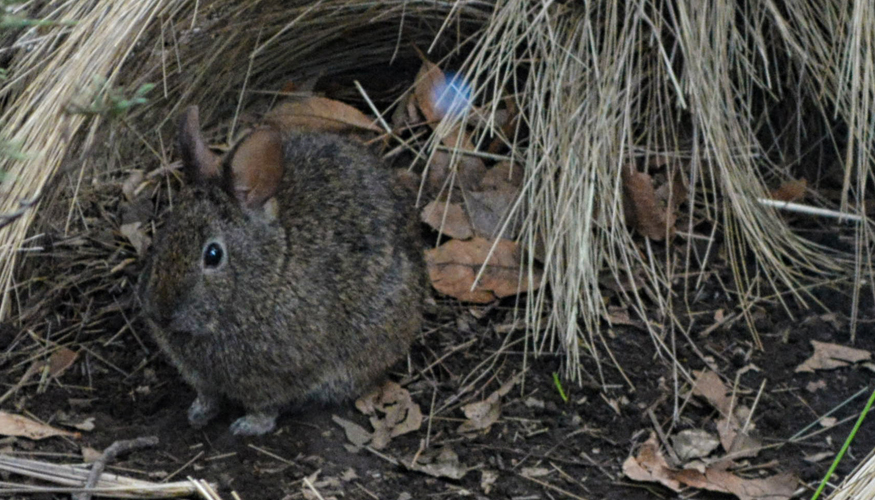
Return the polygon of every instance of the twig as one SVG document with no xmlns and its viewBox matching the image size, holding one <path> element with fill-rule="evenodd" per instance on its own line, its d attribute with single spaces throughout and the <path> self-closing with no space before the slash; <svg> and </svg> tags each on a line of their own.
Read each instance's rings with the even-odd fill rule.
<svg viewBox="0 0 875 500">
<path fill-rule="evenodd" d="M 134 439 L 117 441 L 110 445 L 97 460 L 93 463 L 88 477 L 84 487 L 86 491 L 72 495 L 74 500 L 90 500 L 92 495 L 91 491 L 87 491 L 94 488 L 109 461 L 114 461 L 120 454 L 129 452 L 138 449 L 157 446 L 159 439 L 155 436 L 147 436 Z"/>
</svg>

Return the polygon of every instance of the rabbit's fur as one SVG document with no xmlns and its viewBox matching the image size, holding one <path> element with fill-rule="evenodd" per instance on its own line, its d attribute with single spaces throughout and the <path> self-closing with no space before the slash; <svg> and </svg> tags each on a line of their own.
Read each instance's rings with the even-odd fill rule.
<svg viewBox="0 0 875 500">
<path fill-rule="evenodd" d="M 187 416 L 192 426 L 202 426 L 216 415 L 223 397 L 242 403 L 248 413 L 230 426 L 234 434 L 262 434 L 273 429 L 281 408 L 313 401 L 333 402 L 353 397 L 368 389 L 383 372 L 404 356 L 420 327 L 425 288 L 425 271 L 413 207 L 414 194 L 373 155 L 363 147 L 333 135 L 289 132 L 271 125 L 257 129 L 222 158 L 210 152 L 200 135 L 196 107 L 191 107 L 180 122 L 180 143 L 185 173 L 192 182 L 174 201 L 173 211 L 159 234 L 141 279 L 140 297 L 155 339 L 198 395 Z M 223 255 L 216 258 L 216 244 Z"/>
</svg>

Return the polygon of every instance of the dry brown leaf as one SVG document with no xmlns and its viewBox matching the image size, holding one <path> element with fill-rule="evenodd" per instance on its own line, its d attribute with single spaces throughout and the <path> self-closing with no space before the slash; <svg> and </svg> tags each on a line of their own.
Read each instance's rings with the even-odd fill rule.
<svg viewBox="0 0 875 500">
<path fill-rule="evenodd" d="M 312 96 L 305 99 L 283 102 L 265 116 L 265 122 L 275 124 L 282 130 L 303 130 L 333 132 L 340 132 L 358 129 L 381 133 L 382 129 L 375 124 L 373 120 L 357 109 L 342 102 L 318 96 Z"/>
<path fill-rule="evenodd" d="M 454 156 L 451 152 L 441 151 L 436 151 L 430 158 L 427 171 L 427 189 L 432 193 L 438 193 L 442 190 L 450 187 L 461 188 L 468 191 L 479 190 L 481 182 L 487 171 L 486 167 L 480 158 L 468 155 L 458 154 Z M 448 184 L 448 177 L 454 169 L 456 175 L 452 180 L 452 184 Z"/>
<path fill-rule="evenodd" d="M 507 184 L 501 189 L 490 190 L 479 192 L 468 192 L 466 196 L 466 204 L 471 222 L 476 234 L 486 238 L 494 238 L 504 226 L 512 207 L 519 195 L 519 189 Z M 516 239 L 522 224 L 522 219 L 518 210 L 508 224 L 502 236 L 509 239 Z"/>
<path fill-rule="evenodd" d="M 0 411 L 0 435 L 24 437 L 31 439 L 38 440 L 54 436 L 66 436 L 78 439 L 81 435 L 79 433 L 67 431 L 49 426 L 23 416 Z"/>
<path fill-rule="evenodd" d="M 501 412 L 500 398 L 508 393 L 513 386 L 519 381 L 520 377 L 516 376 L 504 384 L 497 390 L 491 393 L 485 400 L 465 405 L 462 408 L 467 420 L 460 425 L 456 432 L 463 434 L 468 434 L 482 430 L 486 431 L 499 419 Z"/>
<path fill-rule="evenodd" d="M 704 473 L 693 469 L 675 469 L 670 466 L 661 452 L 654 433 L 640 448 L 637 456 L 628 458 L 623 465 L 623 473 L 631 479 L 639 481 L 658 482 L 677 492 L 686 487 L 690 487 L 725 493 L 733 494 L 741 500 L 779 500 L 788 499 L 793 495 L 797 482 L 796 478 L 789 474 L 780 474 L 766 478 L 746 479 L 717 468 L 706 468 Z"/>
<path fill-rule="evenodd" d="M 812 339 L 811 343 L 814 349 L 814 354 L 808 359 L 796 368 L 794 372 L 813 372 L 816 370 L 829 370 L 847 366 L 851 363 L 869 360 L 872 357 L 869 351 L 842 346 L 837 344 L 820 342 Z"/>
<path fill-rule="evenodd" d="M 520 188 L 523 183 L 523 172 L 522 167 L 518 165 L 514 165 L 509 161 L 503 161 L 488 169 L 483 178 L 480 186 L 482 190 L 487 190 L 494 189 L 498 190 L 507 189 L 507 185 L 514 188 Z"/>
<path fill-rule="evenodd" d="M 396 383 L 390 381 L 359 399 L 355 404 L 358 410 L 370 417 L 370 422 L 375 431 L 370 436 L 370 445 L 376 449 L 384 449 L 392 438 L 417 430 L 421 427 L 423 416 L 419 407 L 412 399 L 408 391 Z"/>
<path fill-rule="evenodd" d="M 726 395 L 729 391 L 717 374 L 711 371 L 694 371 L 695 380 L 693 394 L 703 397 L 715 408 L 720 412 L 721 418 L 717 423 L 717 428 L 721 443 L 726 451 L 733 454 L 736 458 L 756 455 L 761 448 L 761 444 L 753 438 L 741 432 L 742 424 L 732 411 L 731 398 Z"/>
<path fill-rule="evenodd" d="M 372 434 L 363 427 L 355 423 L 340 417 L 336 415 L 332 415 L 332 420 L 343 429 L 347 438 L 356 448 L 360 448 L 367 444 L 372 439 Z"/>
<path fill-rule="evenodd" d="M 53 377 L 57 378 L 73 364 L 78 357 L 78 353 L 66 347 L 63 347 L 53 352 L 49 359 L 48 363 L 49 369 L 49 374 Z"/>
<path fill-rule="evenodd" d="M 728 389 L 717 374 L 709 370 L 701 371 L 697 370 L 693 372 L 695 378 L 693 390 L 693 394 L 703 397 L 722 414 L 726 415 L 730 413 L 730 407 L 731 403 L 730 399 L 727 395 Z"/>
<path fill-rule="evenodd" d="M 494 243 L 482 238 L 476 237 L 468 241 L 452 240 L 441 246 L 425 252 L 426 261 L 432 285 L 440 292 L 466 302 L 487 303 L 499 298 L 537 289 L 540 285 L 541 272 L 533 269 L 534 281 L 533 285 L 530 289 L 527 277 L 528 267 L 521 267 L 518 243 L 503 239 L 498 241 L 480 280 L 474 287 L 477 275 L 489 256 Z"/>
<path fill-rule="evenodd" d="M 435 200 L 424 207 L 421 214 L 421 220 L 434 229 L 450 237 L 463 240 L 471 238 L 474 234 L 471 224 L 460 203 L 451 203 Z"/>
<path fill-rule="evenodd" d="M 627 223 L 633 226 L 644 236 L 657 241 L 665 239 L 667 228 L 669 236 L 673 235 L 676 216 L 673 210 L 669 212 L 656 196 L 651 176 L 636 169 L 634 165 L 630 164 L 622 168 L 624 195 L 624 204 Z"/>
<path fill-rule="evenodd" d="M 686 429 L 671 437 L 673 447 L 679 458 L 683 461 L 687 461 L 691 459 L 707 457 L 720 445 L 720 441 L 710 433 L 702 429 Z"/>
<path fill-rule="evenodd" d="M 777 188 L 771 191 L 770 196 L 773 200 L 791 202 L 799 200 L 803 198 L 805 194 L 807 186 L 807 180 L 803 178 L 804 179 L 788 181 Z"/>
<path fill-rule="evenodd" d="M 432 457 L 429 453 L 424 453 L 419 456 L 417 462 L 408 461 L 410 469 L 421 472 L 434 477 L 444 477 L 456 480 L 462 479 L 467 473 L 469 469 L 461 464 L 458 456 L 450 447 L 446 446 L 439 451 L 436 456 Z"/>
<path fill-rule="evenodd" d="M 437 89 L 446 88 L 446 78 L 442 70 L 436 65 L 427 60 L 423 60 L 423 64 L 418 73 L 415 79 L 416 83 L 414 88 L 413 101 L 429 123 L 434 126 L 443 118 L 443 113 L 435 107 L 436 98 L 435 94 Z"/>
</svg>

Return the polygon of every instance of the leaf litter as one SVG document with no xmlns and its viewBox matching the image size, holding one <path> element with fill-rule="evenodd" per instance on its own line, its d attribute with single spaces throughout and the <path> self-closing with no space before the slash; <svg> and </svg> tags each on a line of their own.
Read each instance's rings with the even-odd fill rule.
<svg viewBox="0 0 875 500">
<path fill-rule="evenodd" d="M 796 488 L 798 480 L 789 473 L 781 473 L 769 477 L 748 479 L 739 476 L 717 466 L 707 467 L 703 470 L 689 468 L 679 469 L 670 466 L 661 451 L 655 433 L 651 433 L 650 437 L 639 449 L 637 455 L 628 457 L 622 466 L 624 474 L 632 480 L 660 483 L 677 493 L 688 487 L 731 494 L 742 500 L 782 500 L 791 498 Z"/>
</svg>

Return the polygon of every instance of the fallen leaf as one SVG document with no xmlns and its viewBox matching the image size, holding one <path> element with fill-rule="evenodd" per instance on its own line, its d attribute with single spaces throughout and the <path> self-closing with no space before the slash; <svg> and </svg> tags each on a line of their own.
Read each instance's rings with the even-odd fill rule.
<svg viewBox="0 0 875 500">
<path fill-rule="evenodd" d="M 77 423 L 71 423 L 70 425 L 76 429 L 84 431 L 89 432 L 95 429 L 96 425 L 95 424 L 95 417 L 89 417 Z"/>
<path fill-rule="evenodd" d="M 693 394 L 703 397 L 713 406 L 723 414 L 729 414 L 731 401 L 727 395 L 728 389 L 717 374 L 709 370 L 701 371 L 693 371 L 695 378 L 693 389 Z"/>
<path fill-rule="evenodd" d="M 640 448 L 637 456 L 627 458 L 623 465 L 623 473 L 631 479 L 639 481 L 658 482 L 677 492 L 686 487 L 690 487 L 712 491 L 733 494 L 741 500 L 780 500 L 789 499 L 795 491 L 797 479 L 789 474 L 779 474 L 765 478 L 746 479 L 717 468 L 705 468 L 704 472 L 693 469 L 677 469 L 670 467 L 660 450 L 654 433 Z"/>
<path fill-rule="evenodd" d="M 413 100 L 426 119 L 431 124 L 437 124 L 443 118 L 444 114 L 436 105 L 436 98 L 435 94 L 437 89 L 446 88 L 446 77 L 443 71 L 436 65 L 427 60 L 423 60 L 423 64 L 416 77 L 414 89 Z"/>
<path fill-rule="evenodd" d="M 622 168 L 625 213 L 629 224 L 633 226 L 644 236 L 657 241 L 665 239 L 667 231 L 669 236 L 674 235 L 674 224 L 676 216 L 673 210 L 669 211 L 657 198 L 653 185 L 653 180 L 650 175 L 638 171 L 634 165 L 630 164 Z"/>
<path fill-rule="evenodd" d="M 425 251 L 426 261 L 431 282 L 435 289 L 442 293 L 466 302 L 487 303 L 499 298 L 535 290 L 540 286 L 541 272 L 535 269 L 531 270 L 533 282 L 528 281 L 529 267 L 521 264 L 519 245 L 509 240 L 502 239 L 498 240 L 490 257 L 493 242 L 478 237 L 466 241 L 452 240 L 439 247 Z M 479 281 L 475 283 L 476 277 L 485 263 L 485 268 Z"/>
<path fill-rule="evenodd" d="M 434 200 L 424 207 L 421 214 L 421 220 L 434 229 L 452 238 L 463 240 L 471 238 L 474 234 L 471 224 L 461 204 L 457 203 L 451 203 Z"/>
<path fill-rule="evenodd" d="M 48 362 L 49 370 L 49 374 L 53 377 L 57 378 L 73 364 L 78 357 L 78 353 L 66 347 L 62 347 L 51 354 Z"/>
<path fill-rule="evenodd" d="M 803 178 L 804 179 L 794 180 L 786 182 L 777 188 L 771 191 L 770 196 L 773 200 L 789 202 L 796 201 L 804 197 L 807 186 L 807 180 Z"/>
<path fill-rule="evenodd" d="M 0 411 L 0 435 L 25 437 L 31 439 L 38 440 L 54 436 L 66 436 L 78 439 L 82 436 L 78 433 L 62 430 L 38 422 L 23 416 Z"/>
<path fill-rule="evenodd" d="M 824 389 L 828 386 L 825 381 L 821 379 L 816 381 L 810 381 L 806 386 L 806 390 L 813 393 L 820 389 Z"/>
<path fill-rule="evenodd" d="M 818 422 L 821 427 L 825 428 L 829 428 L 834 426 L 838 423 L 838 419 L 835 417 L 823 417 Z"/>
<path fill-rule="evenodd" d="M 502 161 L 487 170 L 481 181 L 480 188 L 484 190 L 488 190 L 493 189 L 498 190 L 505 189 L 508 185 L 515 188 L 520 188 L 523 183 L 523 171 L 521 166 L 515 165 L 509 161 Z"/>
<path fill-rule="evenodd" d="M 421 427 L 423 416 L 419 406 L 413 402 L 409 392 L 398 384 L 390 381 L 359 399 L 355 404 L 357 409 L 368 416 L 374 432 L 367 435 L 372 447 L 376 449 L 384 449 L 392 438 L 417 430 Z M 362 437 L 358 429 L 353 429 L 355 440 L 349 439 L 354 444 L 361 441 Z M 350 426 L 339 423 L 346 429 Z M 348 439 L 351 431 L 347 430 Z"/>
<path fill-rule="evenodd" d="M 717 428 L 721 443 L 725 450 L 736 458 L 751 456 L 755 456 L 761 448 L 761 444 L 756 440 L 748 435 L 740 432 L 742 425 L 738 418 L 732 413 L 731 400 L 727 395 L 729 391 L 717 374 L 711 371 L 699 371 L 694 371 L 695 380 L 692 394 L 703 397 L 715 408 L 720 412 L 721 418 L 717 423 Z"/>
<path fill-rule="evenodd" d="M 477 192 L 467 192 L 466 197 L 466 205 L 471 223 L 477 235 L 486 238 L 495 238 L 503 228 L 502 236 L 508 239 L 516 239 L 522 224 L 522 219 L 519 211 L 513 214 L 509 222 L 510 211 L 519 196 L 519 190 L 507 183 L 504 189 L 500 189 Z"/>
<path fill-rule="evenodd" d="M 427 454 L 422 454 L 417 462 L 410 461 L 409 469 L 421 472 L 434 477 L 444 477 L 456 480 L 462 479 L 468 473 L 468 468 L 461 464 L 458 455 L 448 446 L 444 446 L 436 456 L 432 458 Z"/>
<path fill-rule="evenodd" d="M 847 366 L 851 363 L 869 360 L 872 357 L 869 351 L 843 346 L 837 344 L 821 342 L 812 339 L 811 343 L 814 349 L 814 353 L 811 357 L 796 368 L 794 372 L 813 372 L 816 370 L 829 370 Z"/>
<path fill-rule="evenodd" d="M 372 438 L 372 434 L 360 425 L 340 417 L 336 415 L 332 415 L 332 420 L 341 427 L 342 427 L 348 440 L 357 448 L 360 448 L 367 444 Z"/>
<path fill-rule="evenodd" d="M 433 193 L 439 193 L 443 190 L 451 187 L 464 189 L 466 191 L 478 190 L 487 170 L 482 160 L 477 157 L 461 154 L 455 154 L 445 151 L 435 151 L 429 159 L 427 174 L 427 189 Z M 452 180 L 452 185 L 448 184 L 448 176 L 455 171 L 455 176 Z"/>
<path fill-rule="evenodd" d="M 130 222 L 132 223 L 122 224 L 119 229 L 120 234 L 126 238 L 129 241 L 136 251 L 138 256 L 142 258 L 151 244 L 151 239 L 146 235 L 141 222 Z"/>
<path fill-rule="evenodd" d="M 301 100 L 285 101 L 265 115 L 265 122 L 274 124 L 282 130 L 303 130 L 333 132 L 343 132 L 357 129 L 371 131 L 379 133 L 384 132 L 374 121 L 356 108 L 342 102 L 322 97 L 312 96 Z"/>
<path fill-rule="evenodd" d="M 520 376 L 515 376 L 504 384 L 497 390 L 491 393 L 485 400 L 464 405 L 462 409 L 466 417 L 466 421 L 461 424 L 456 431 L 462 434 L 466 434 L 473 438 L 472 432 L 481 431 L 487 431 L 493 424 L 497 422 L 501 414 L 500 398 L 508 393 L 513 386 L 518 382 Z"/>
<path fill-rule="evenodd" d="M 674 449 L 680 459 L 687 462 L 689 459 L 708 457 L 720 444 L 720 440 L 710 433 L 702 429 L 688 429 L 680 432 L 671 438 Z"/>
</svg>

